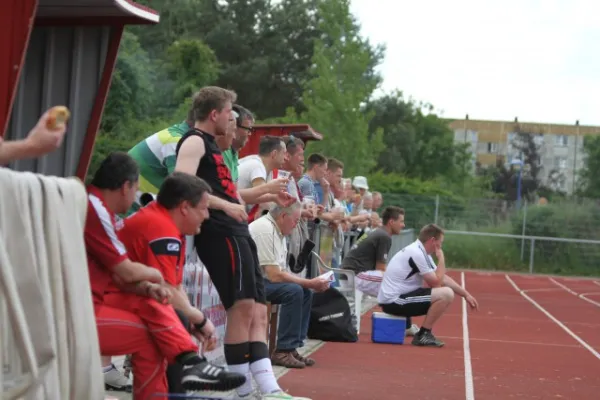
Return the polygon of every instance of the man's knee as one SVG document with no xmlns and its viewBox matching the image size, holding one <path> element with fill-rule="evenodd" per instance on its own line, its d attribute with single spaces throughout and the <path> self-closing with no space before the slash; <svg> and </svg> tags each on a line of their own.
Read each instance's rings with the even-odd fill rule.
<svg viewBox="0 0 600 400">
<path fill-rule="evenodd" d="M 228 321 L 236 321 L 235 323 L 249 327 L 252 320 L 254 316 L 254 309 L 256 302 L 252 299 L 243 299 L 235 302 L 233 306 L 228 309 L 227 312 Z"/>
<path fill-rule="evenodd" d="M 432 296 L 432 300 L 437 301 L 442 301 L 447 303 L 451 303 L 454 299 L 454 293 L 452 289 L 448 287 L 442 287 L 440 288 L 434 288 L 433 291 Z"/>
</svg>

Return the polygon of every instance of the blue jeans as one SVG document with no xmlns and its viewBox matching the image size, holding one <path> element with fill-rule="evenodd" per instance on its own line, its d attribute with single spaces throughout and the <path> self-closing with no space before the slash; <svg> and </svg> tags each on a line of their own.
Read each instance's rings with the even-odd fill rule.
<svg viewBox="0 0 600 400">
<path fill-rule="evenodd" d="M 303 346 L 305 337 L 306 339 L 309 324 L 313 292 L 294 283 L 273 283 L 266 279 L 264 281 L 266 297 L 269 302 L 280 305 L 278 334 L 277 343 L 277 351 L 291 351 Z"/>
</svg>

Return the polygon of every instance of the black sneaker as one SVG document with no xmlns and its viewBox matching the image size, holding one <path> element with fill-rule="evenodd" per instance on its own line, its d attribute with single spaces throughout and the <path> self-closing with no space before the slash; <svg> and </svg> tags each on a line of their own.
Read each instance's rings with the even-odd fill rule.
<svg viewBox="0 0 600 400">
<path fill-rule="evenodd" d="M 186 390 L 197 391 L 227 391 L 238 388 L 246 382 L 246 377 L 241 374 L 227 371 L 222 367 L 216 366 L 206 361 L 202 361 L 201 363 L 193 365 L 187 365 L 183 367 L 182 385 Z"/>
<path fill-rule="evenodd" d="M 419 346 L 423 346 L 440 347 L 444 346 L 444 342 L 440 341 L 429 331 L 422 333 L 418 333 L 414 336 L 412 341 L 412 345 Z"/>
</svg>

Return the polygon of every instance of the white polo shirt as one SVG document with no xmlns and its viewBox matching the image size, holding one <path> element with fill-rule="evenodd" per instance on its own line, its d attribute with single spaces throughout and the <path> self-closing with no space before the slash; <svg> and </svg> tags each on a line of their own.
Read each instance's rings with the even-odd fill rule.
<svg viewBox="0 0 600 400">
<path fill-rule="evenodd" d="M 437 267 L 431 256 L 428 255 L 422 243 L 418 239 L 394 255 L 388 263 L 383 278 L 377 299 L 380 304 L 389 304 L 394 302 L 400 295 L 409 293 L 419 288 L 423 287 L 423 275 L 436 271 Z"/>
<path fill-rule="evenodd" d="M 266 214 L 252 222 L 249 226 L 250 235 L 255 242 L 257 247 L 257 253 L 260 266 L 264 277 L 266 277 L 264 266 L 278 266 L 280 270 L 289 271 L 287 260 L 287 243 L 285 237 L 270 214 Z"/>
</svg>

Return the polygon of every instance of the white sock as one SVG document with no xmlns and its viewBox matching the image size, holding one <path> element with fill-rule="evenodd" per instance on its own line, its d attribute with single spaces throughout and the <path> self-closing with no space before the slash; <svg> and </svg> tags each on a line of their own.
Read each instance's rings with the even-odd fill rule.
<svg viewBox="0 0 600 400">
<path fill-rule="evenodd" d="M 277 392 L 281 390 L 274 375 L 272 367 L 271 360 L 267 358 L 263 358 L 250 364 L 250 370 L 253 376 L 256 381 L 261 393 L 266 394 Z"/>
<path fill-rule="evenodd" d="M 237 392 L 239 396 L 245 396 L 251 393 L 253 389 L 252 386 L 252 375 L 250 369 L 250 363 L 243 363 L 245 364 L 227 365 L 227 369 L 232 372 L 240 373 L 246 376 L 246 381 L 241 387 L 237 388 Z"/>
</svg>

